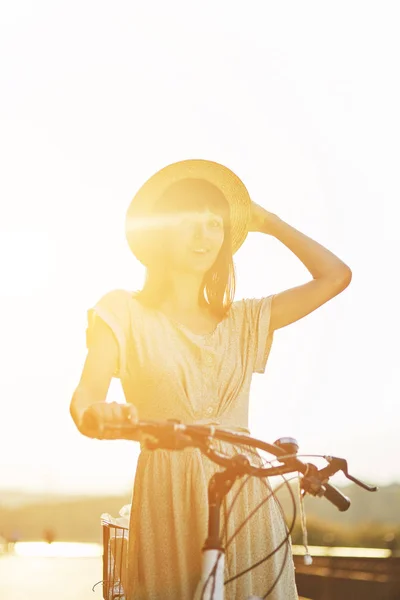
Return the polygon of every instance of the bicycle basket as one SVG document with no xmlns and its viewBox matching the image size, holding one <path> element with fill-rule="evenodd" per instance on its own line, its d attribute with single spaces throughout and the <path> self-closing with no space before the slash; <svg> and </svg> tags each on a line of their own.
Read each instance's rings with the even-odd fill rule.
<svg viewBox="0 0 400 600">
<path fill-rule="evenodd" d="M 125 600 L 125 594 L 127 579 L 127 556 L 128 534 L 128 528 L 117 524 L 102 517 L 103 549 L 103 600 Z"/>
</svg>

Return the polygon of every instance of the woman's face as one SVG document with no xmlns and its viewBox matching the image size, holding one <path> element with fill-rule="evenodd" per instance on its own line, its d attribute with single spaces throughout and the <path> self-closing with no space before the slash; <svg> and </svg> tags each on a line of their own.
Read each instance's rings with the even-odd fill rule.
<svg viewBox="0 0 400 600">
<path fill-rule="evenodd" d="M 221 249 L 224 239 L 224 222 L 221 216 L 207 209 L 169 215 L 170 224 L 165 229 L 165 258 L 172 269 L 182 272 L 191 272 L 206 273 L 213 265 Z"/>
</svg>

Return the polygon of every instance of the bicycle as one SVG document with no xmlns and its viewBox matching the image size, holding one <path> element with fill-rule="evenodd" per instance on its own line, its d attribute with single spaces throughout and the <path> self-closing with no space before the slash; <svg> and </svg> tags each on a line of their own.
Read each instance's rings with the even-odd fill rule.
<svg viewBox="0 0 400 600">
<path fill-rule="evenodd" d="M 246 475 L 260 478 L 282 476 L 292 473 L 298 473 L 302 498 L 307 494 L 324 497 L 337 507 L 339 511 L 347 511 L 351 501 L 336 488 L 327 481 L 336 473 L 341 470 L 349 480 L 368 491 L 377 491 L 377 487 L 366 484 L 349 474 L 346 459 L 323 455 L 313 455 L 326 461 L 327 465 L 319 470 L 314 464 L 299 460 L 297 440 L 290 438 L 281 438 L 271 444 L 244 434 L 210 424 L 184 424 L 175 420 L 168 421 L 142 421 L 114 426 L 103 426 L 97 437 L 101 439 L 121 439 L 139 441 L 148 449 L 182 450 L 186 448 L 197 448 L 216 464 L 223 468 L 211 477 L 208 488 L 208 534 L 202 550 L 202 573 L 193 600 L 224 600 L 224 580 L 225 552 L 220 533 L 220 516 L 222 501 L 237 479 Z M 226 456 L 211 446 L 214 439 L 236 445 L 241 445 L 267 452 L 274 457 L 273 461 L 268 461 L 269 466 L 254 466 L 246 456 L 240 454 Z M 296 517 L 296 510 L 294 505 L 294 515 L 286 537 L 274 552 L 278 551 L 284 544 L 288 544 Z M 274 588 L 279 578 L 279 574 L 275 581 L 263 597 L 267 598 Z M 109 591 L 103 598 L 124 598 L 123 590 L 120 596 L 110 596 Z M 305 560 L 310 565 L 311 557 L 306 553 Z M 288 486 L 294 503 L 294 497 L 288 482 L 283 480 Z M 304 522 L 305 545 L 307 552 L 306 531 Z M 257 597 L 252 596 L 246 600 L 261 600 Z M 281 463 L 275 467 L 271 464 L 276 461 Z M 107 570 L 103 564 L 105 577 Z"/>
</svg>

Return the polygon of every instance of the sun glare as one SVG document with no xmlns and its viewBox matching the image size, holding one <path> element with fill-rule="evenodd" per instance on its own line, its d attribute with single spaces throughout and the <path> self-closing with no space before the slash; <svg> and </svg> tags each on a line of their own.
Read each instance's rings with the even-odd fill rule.
<svg viewBox="0 0 400 600">
<path fill-rule="evenodd" d="M 46 286 L 50 269 L 50 248 L 49 239 L 45 233 L 24 231 L 7 232 L 0 232 L 0 254 L 3 258 L 2 263 L 2 276 L 0 280 L 0 296 L 29 296 Z"/>
<path fill-rule="evenodd" d="M 332 556 L 339 557 L 362 558 L 386 558 L 391 556 L 391 552 L 389 549 L 379 548 L 346 547 L 337 547 L 315 546 L 308 546 L 309 551 L 312 556 Z M 293 545 L 293 554 L 301 556 L 305 554 L 305 550 L 304 546 L 297 545 Z"/>
<path fill-rule="evenodd" d="M 14 554 L 20 557 L 61 557 L 66 558 L 89 557 L 97 557 L 102 556 L 102 546 L 94 543 L 55 542 L 50 544 L 45 542 L 17 542 L 13 550 Z"/>
</svg>

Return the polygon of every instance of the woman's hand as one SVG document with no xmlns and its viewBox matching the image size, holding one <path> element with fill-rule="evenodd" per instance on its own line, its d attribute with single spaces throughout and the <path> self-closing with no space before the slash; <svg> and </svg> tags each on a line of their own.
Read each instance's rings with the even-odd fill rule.
<svg viewBox="0 0 400 600">
<path fill-rule="evenodd" d="M 94 438 L 101 438 L 103 428 L 108 425 L 118 425 L 138 422 L 138 417 L 137 410 L 135 406 L 129 403 L 125 404 L 120 404 L 116 402 L 109 403 L 103 402 L 98 402 L 91 405 L 84 411 L 80 420 L 79 430 L 86 436 Z"/>
<path fill-rule="evenodd" d="M 251 201 L 251 213 L 249 227 L 248 232 L 259 232 L 271 235 L 274 235 L 274 227 L 275 223 L 279 221 L 279 217 L 275 214 L 268 211 L 253 201 Z"/>
</svg>

